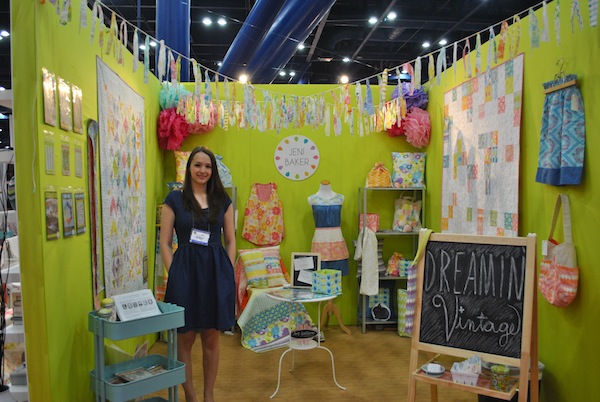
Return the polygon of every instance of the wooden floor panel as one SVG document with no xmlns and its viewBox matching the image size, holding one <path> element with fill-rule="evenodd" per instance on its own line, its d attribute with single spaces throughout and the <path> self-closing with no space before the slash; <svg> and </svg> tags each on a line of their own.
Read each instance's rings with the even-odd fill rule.
<svg viewBox="0 0 600 402">
<path fill-rule="evenodd" d="M 394 331 L 384 330 L 380 331 L 372 330 L 363 335 L 358 327 L 350 327 L 353 335 L 348 335 L 335 325 L 324 329 L 326 341 L 322 344 L 331 350 L 334 356 L 337 380 L 346 390 L 339 389 L 333 382 L 330 357 L 326 350 L 316 349 L 305 351 L 295 351 L 295 369 L 290 372 L 292 364 L 292 352 L 286 354 L 282 365 L 281 386 L 273 401 L 299 402 L 310 401 L 341 401 L 345 402 L 362 401 L 407 401 L 407 394 L 410 339 L 401 337 Z M 262 353 L 256 353 L 242 347 L 239 330 L 232 335 L 221 334 L 221 359 L 214 397 L 219 401 L 237 401 L 242 402 L 267 401 L 277 387 L 277 372 L 279 359 L 285 348 Z M 439 402 L 477 402 L 477 395 L 442 387 L 438 388 Z M 197 393 L 201 396 L 202 382 L 201 347 L 198 338 L 193 354 L 195 365 L 194 379 Z M 417 383 L 417 402 L 425 402 L 430 400 L 429 385 Z M 149 353 L 165 353 L 167 345 L 158 342 Z M 179 400 L 184 402 L 183 390 L 179 387 Z M 167 392 L 155 394 L 167 398 Z"/>
</svg>

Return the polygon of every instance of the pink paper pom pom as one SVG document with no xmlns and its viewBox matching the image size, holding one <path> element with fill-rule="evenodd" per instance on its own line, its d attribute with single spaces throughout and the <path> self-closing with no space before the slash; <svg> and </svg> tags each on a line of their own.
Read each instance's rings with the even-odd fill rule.
<svg viewBox="0 0 600 402">
<path fill-rule="evenodd" d="M 430 118 L 428 112 L 416 107 L 411 107 L 407 115 L 402 121 L 402 127 L 404 128 L 407 141 L 416 148 L 421 148 L 428 145 L 430 140 L 431 126 Z"/>
<path fill-rule="evenodd" d="M 172 150 L 176 150 L 180 148 L 184 140 L 189 134 L 189 127 L 184 117 L 177 114 L 175 108 L 162 110 L 159 115 L 158 128 L 158 144 L 161 149 Z"/>
</svg>

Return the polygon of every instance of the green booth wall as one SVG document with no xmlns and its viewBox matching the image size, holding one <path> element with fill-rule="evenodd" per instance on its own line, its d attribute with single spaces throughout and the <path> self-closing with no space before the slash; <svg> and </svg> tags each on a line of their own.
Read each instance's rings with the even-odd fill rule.
<svg viewBox="0 0 600 402">
<path fill-rule="evenodd" d="M 83 178 L 46 174 L 44 168 L 44 130 L 68 136 L 72 142 L 85 141 L 86 136 L 45 125 L 43 113 L 41 71 L 43 67 L 83 89 L 83 119 L 97 119 L 96 58 L 100 57 L 145 99 L 146 167 L 146 203 L 148 266 L 154 268 L 155 206 L 163 200 L 167 191 L 165 183 L 176 178 L 173 152 L 160 150 L 155 139 L 160 83 L 153 75 L 145 85 L 142 69 L 132 73 L 132 56 L 126 53 L 123 67 L 97 45 L 97 37 L 90 43 L 90 13 L 88 9 L 88 28 L 78 28 L 79 2 L 73 2 L 73 22 L 61 25 L 53 7 L 31 0 L 22 0 L 12 3 L 12 22 L 14 123 L 21 262 L 30 397 L 32 401 L 81 401 L 93 399 L 89 384 L 89 372 L 94 366 L 92 334 L 87 330 L 87 313 L 93 309 L 89 213 L 86 217 L 87 233 L 70 238 L 47 241 L 45 235 L 44 192 L 50 185 L 60 190 L 67 187 L 84 189 L 89 206 L 86 162 Z M 596 284 L 600 286 L 600 274 L 592 267 L 594 232 L 600 222 L 599 202 L 600 186 L 590 173 L 599 170 L 596 161 L 588 156 L 600 145 L 591 133 L 600 127 L 600 120 L 590 112 L 592 105 L 600 100 L 600 86 L 596 84 L 600 59 L 599 29 L 586 26 L 571 33 L 567 8 L 562 5 L 561 46 L 552 41 L 531 50 L 527 30 L 522 28 L 519 49 L 525 56 L 521 145 L 520 194 L 520 235 L 537 232 L 539 245 L 548 232 L 555 199 L 559 192 L 568 193 L 571 200 L 574 237 L 582 271 L 578 297 L 572 305 L 563 309 L 551 306 L 539 296 L 539 358 L 546 365 L 541 396 L 544 401 L 584 400 L 598 390 L 591 378 L 591 371 L 579 368 L 593 356 L 600 356 L 600 347 L 591 335 L 599 331 Z M 285 237 L 280 247 L 284 262 L 289 267 L 290 253 L 297 251 L 309 251 L 315 224 L 306 198 L 317 191 L 321 180 L 330 180 L 333 190 L 346 196 L 342 212 L 342 231 L 351 254 L 350 274 L 343 279 L 343 295 L 336 299 L 346 325 L 356 324 L 358 289 L 352 242 L 356 238 L 358 221 L 357 189 L 364 185 L 367 173 L 375 162 L 382 161 L 391 170 L 391 151 L 417 151 L 402 138 L 391 138 L 384 133 L 352 134 L 344 124 L 341 135 L 326 135 L 323 128 L 288 128 L 278 132 L 228 128 L 188 137 L 180 149 L 189 150 L 198 145 L 206 145 L 221 156 L 231 171 L 238 193 L 238 248 L 251 248 L 250 243 L 240 237 L 244 208 L 252 183 L 276 183 L 284 208 Z M 584 178 L 582 185 L 559 188 L 535 183 L 544 92 L 541 83 L 553 79 L 558 59 L 563 59 L 566 73 L 577 73 L 586 109 L 587 148 Z M 443 74 L 441 85 L 430 88 L 429 110 L 432 120 L 432 142 L 427 148 L 426 195 L 426 223 L 431 229 L 440 230 L 442 133 L 443 129 L 443 94 L 462 81 L 464 74 L 462 63 L 457 63 L 457 83 L 451 69 Z M 279 142 L 291 135 L 304 135 L 313 140 L 319 149 L 321 162 L 315 174 L 304 180 L 292 181 L 279 174 L 273 161 L 273 153 Z M 290 96 L 300 96 L 326 93 L 327 103 L 332 103 L 329 92 L 339 87 L 320 85 L 257 85 L 258 98 L 262 89 Z M 374 205 L 372 212 L 380 212 L 383 227 L 392 223 L 393 198 Z M 119 346 L 130 352 L 144 339 L 125 342 Z M 551 16 L 556 3 L 550 2 L 548 11 Z M 357 328 L 353 328 L 354 336 L 361 336 Z M 581 11 L 584 19 L 588 17 L 586 9 Z M 520 26 L 527 27 L 526 17 Z M 484 43 L 482 54 L 488 54 Z M 149 286 L 153 286 L 151 271 Z M 378 91 L 374 90 L 376 105 Z"/>
</svg>

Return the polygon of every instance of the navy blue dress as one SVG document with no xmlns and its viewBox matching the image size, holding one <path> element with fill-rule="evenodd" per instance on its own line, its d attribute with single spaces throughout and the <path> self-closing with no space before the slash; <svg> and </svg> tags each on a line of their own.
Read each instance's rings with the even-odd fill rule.
<svg viewBox="0 0 600 402">
<path fill-rule="evenodd" d="M 229 197 L 226 204 L 220 212 L 217 225 L 209 225 L 206 218 L 201 221 L 194 220 L 191 213 L 184 209 L 183 196 L 182 191 L 171 191 L 164 201 L 175 212 L 175 229 L 178 240 L 178 247 L 174 254 L 170 269 L 165 297 L 165 302 L 176 304 L 185 308 L 185 325 L 177 330 L 183 332 L 194 330 L 198 331 L 207 329 L 228 330 L 235 324 L 235 290 L 234 269 L 227 253 L 222 244 L 222 230 L 225 212 L 231 203 Z M 197 229 L 210 232 L 210 238 L 207 246 L 189 243 L 192 225 Z M 208 214 L 208 209 L 203 210 Z"/>
</svg>

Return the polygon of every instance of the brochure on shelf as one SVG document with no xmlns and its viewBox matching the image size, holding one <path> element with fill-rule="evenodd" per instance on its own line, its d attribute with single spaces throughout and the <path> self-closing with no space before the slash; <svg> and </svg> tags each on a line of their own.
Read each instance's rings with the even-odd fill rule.
<svg viewBox="0 0 600 402">
<path fill-rule="evenodd" d="M 136 291 L 113 296 L 118 317 L 121 321 L 125 321 L 154 316 L 162 314 L 153 295 L 149 289 L 144 289 L 142 290 Z"/>
</svg>

